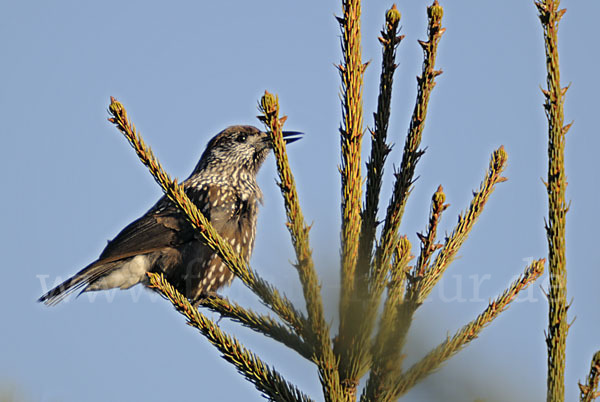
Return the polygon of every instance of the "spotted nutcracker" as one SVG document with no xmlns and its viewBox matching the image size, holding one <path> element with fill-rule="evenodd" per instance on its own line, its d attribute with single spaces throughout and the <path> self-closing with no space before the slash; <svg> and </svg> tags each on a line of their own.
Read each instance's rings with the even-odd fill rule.
<svg viewBox="0 0 600 402">
<path fill-rule="evenodd" d="M 203 243 L 198 234 L 173 203 L 164 195 L 147 213 L 124 228 L 106 247 L 98 259 L 61 284 L 40 297 L 39 301 L 51 305 L 58 303 L 73 291 L 83 288 L 81 292 L 94 291 L 115 288 L 127 289 L 139 283 L 147 284 L 147 272 L 163 273 L 169 282 L 195 305 L 204 297 L 231 283 L 234 276 L 217 255 Z M 190 177 L 182 183 L 189 198 L 209 220 L 219 234 L 230 243 L 235 251 L 248 261 L 254 245 L 258 207 L 262 194 L 256 180 L 257 173 L 271 148 L 270 136 L 253 126 L 230 126 L 211 139 Z M 297 140 L 301 133 L 295 132 L 284 132 L 284 138 L 287 143 Z"/>
</svg>

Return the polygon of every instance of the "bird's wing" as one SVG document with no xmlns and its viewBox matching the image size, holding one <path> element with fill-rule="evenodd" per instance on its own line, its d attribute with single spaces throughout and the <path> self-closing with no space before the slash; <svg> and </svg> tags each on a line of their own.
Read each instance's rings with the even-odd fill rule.
<svg viewBox="0 0 600 402">
<path fill-rule="evenodd" d="M 175 205 L 164 196 L 147 213 L 124 228 L 105 248 L 98 259 L 58 286 L 46 293 L 38 300 L 51 304 L 56 304 L 73 291 L 100 278 L 120 266 L 120 261 L 141 254 L 146 254 L 167 248 L 174 248 L 193 240 L 196 235 L 192 226 L 179 211 Z M 193 202 L 198 206 L 202 205 L 201 211 L 210 219 L 210 196 L 217 193 L 217 189 L 210 186 L 186 190 Z"/>
<path fill-rule="evenodd" d="M 163 196 L 146 214 L 124 228 L 106 247 L 98 259 L 98 263 L 105 263 L 141 254 L 145 254 L 166 248 L 174 248 L 198 238 L 192 226 L 185 217 L 172 202 Z M 211 200 L 217 192 L 216 186 L 209 186 L 198 188 L 186 188 L 186 192 L 192 201 L 209 220 L 211 219 Z"/>
<path fill-rule="evenodd" d="M 154 208 L 147 213 L 124 228 L 113 240 L 109 241 L 99 258 L 97 263 L 104 263 L 118 260 L 141 254 L 145 254 L 168 247 L 175 247 L 193 238 L 192 227 L 179 212 L 176 207 L 167 200 L 157 203 L 165 205 L 159 210 Z"/>
</svg>

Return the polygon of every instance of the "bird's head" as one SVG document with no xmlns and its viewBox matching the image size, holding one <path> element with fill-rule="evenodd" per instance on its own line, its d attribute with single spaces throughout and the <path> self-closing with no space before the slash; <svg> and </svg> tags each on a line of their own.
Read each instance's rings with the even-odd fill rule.
<svg viewBox="0 0 600 402">
<path fill-rule="evenodd" d="M 233 174 L 240 171 L 245 171 L 255 176 L 272 147 L 269 135 L 255 127 L 244 125 L 238 125 L 226 128 L 210 140 L 194 172 L 208 168 L 222 170 L 225 174 L 229 173 Z M 287 143 L 293 142 L 299 138 L 300 133 L 296 132 L 284 132 L 284 138 Z"/>
</svg>

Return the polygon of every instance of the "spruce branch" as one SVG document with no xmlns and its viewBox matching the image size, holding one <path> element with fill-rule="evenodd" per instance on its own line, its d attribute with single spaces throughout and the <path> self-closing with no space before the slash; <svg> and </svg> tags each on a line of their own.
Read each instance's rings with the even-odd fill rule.
<svg viewBox="0 0 600 402">
<path fill-rule="evenodd" d="M 507 181 L 501 174 L 506 166 L 507 156 L 503 146 L 502 146 L 493 153 L 490 162 L 486 175 L 478 191 L 474 192 L 473 198 L 467 211 L 459 216 L 457 225 L 447 239 L 437 255 L 431 266 L 426 268 L 422 276 L 418 272 L 408 282 L 407 294 L 406 298 L 411 300 L 418 306 L 426 299 L 449 265 L 454 259 L 458 251 L 466 240 L 471 230 L 484 208 L 486 203 L 495 188 L 496 184 Z"/>
<path fill-rule="evenodd" d="M 414 181 L 414 175 L 417 163 L 424 152 L 419 149 L 425 122 L 430 95 L 435 85 L 435 78 L 443 72 L 435 69 L 435 64 L 438 44 L 445 30 L 442 26 L 443 9 L 436 0 L 428 9 L 428 41 L 418 41 L 424 52 L 424 62 L 421 76 L 417 76 L 418 88 L 417 98 L 404 148 L 400 170 L 394 173 L 395 181 L 392 197 L 387 209 L 384 226 L 376 253 L 374 269 L 371 276 L 370 283 L 373 288 L 373 294 L 378 301 L 384 285 L 382 279 L 385 275 L 394 249 L 394 245 L 408 196 Z"/>
<path fill-rule="evenodd" d="M 358 381 L 357 377 L 358 367 L 356 354 L 351 352 L 350 343 L 351 323 L 347 322 L 349 317 L 347 313 L 353 293 L 355 273 L 358 252 L 361 221 L 362 178 L 361 173 L 361 148 L 363 133 L 363 104 L 362 99 L 363 75 L 367 65 L 362 63 L 361 48 L 361 0 L 342 0 L 343 16 L 337 18 L 341 28 L 342 62 L 338 67 L 342 81 L 342 123 L 340 128 L 341 140 L 341 165 L 340 169 L 342 188 L 341 269 L 340 326 L 335 348 L 336 354 L 339 358 L 340 379 L 344 388 L 344 396 L 349 400 L 354 400 Z"/>
<path fill-rule="evenodd" d="M 440 185 L 432 198 L 429 222 L 426 234 L 417 233 L 418 236 L 421 242 L 420 254 L 417 261 L 414 272 L 412 274 L 413 277 L 423 277 L 426 269 L 429 265 L 431 257 L 435 251 L 442 247 L 442 244 L 436 243 L 437 227 L 443 213 L 450 204 L 444 204 L 446 196 L 441 185 Z"/>
<path fill-rule="evenodd" d="M 365 310 L 363 322 L 363 327 L 358 331 L 362 338 L 358 342 L 357 349 L 361 350 L 365 349 L 363 345 L 369 335 L 368 331 L 372 328 L 377 315 L 377 311 L 385 283 L 384 277 L 388 271 L 395 246 L 398 239 L 398 233 L 407 199 L 412 187 L 416 165 L 424 152 L 419 148 L 424 128 L 428 105 L 431 93 L 435 85 L 435 78 L 443 72 L 435 69 L 435 65 L 438 44 L 445 30 L 442 26 L 443 9 L 436 0 L 427 10 L 428 20 L 428 41 L 418 41 L 424 52 L 422 75 L 417 77 L 418 89 L 416 102 L 405 143 L 400 170 L 394 173 L 395 179 L 393 193 L 387 208 L 384 225 L 376 251 L 369 278 L 369 296 Z M 398 320 L 409 325 L 406 317 L 412 317 L 412 308 L 405 302 L 398 315 Z"/>
<path fill-rule="evenodd" d="M 286 117 L 279 118 L 279 108 L 278 97 L 266 91 L 259 104 L 259 109 L 262 114 L 259 118 L 265 125 L 271 135 L 279 178 L 279 186 L 283 195 L 287 219 L 287 226 L 290 232 L 297 259 L 296 266 L 302 286 L 308 314 L 308 327 L 304 337 L 314 348 L 314 355 L 312 359 L 318 366 L 324 390 L 324 394 L 334 400 L 342 395 L 336 359 L 333 353 L 329 331 L 329 326 L 325 320 L 319 282 L 313 261 L 309 241 L 309 232 L 310 228 L 306 225 L 299 202 L 294 178 L 290 169 L 282 129 Z"/>
<path fill-rule="evenodd" d="M 234 252 L 230 244 L 219 235 L 206 218 L 189 199 L 183 186 L 170 178 L 158 161 L 150 148 L 146 145 L 134 126 L 129 119 L 126 111 L 122 104 L 112 97 L 109 112 L 112 116 L 108 120 L 116 126 L 128 140 L 136 152 L 141 161 L 149 170 L 166 195 L 184 214 L 188 220 L 199 232 L 205 242 L 222 260 L 233 273 L 260 298 L 263 303 L 270 308 L 283 320 L 287 323 L 300 335 L 305 331 L 306 320 L 302 313 L 296 310 L 291 302 L 277 291 L 274 287 L 260 277 L 256 272 L 246 265 L 241 256 Z"/>
<path fill-rule="evenodd" d="M 407 274 L 411 267 L 407 265 L 414 257 L 411 252 L 412 246 L 407 236 L 401 236 L 396 244 L 396 248 L 394 254 L 393 261 L 390 272 L 390 278 L 387 287 L 388 292 L 386 300 L 386 303 L 391 306 L 396 306 L 403 301 Z"/>
<path fill-rule="evenodd" d="M 382 68 L 380 79 L 377 109 L 374 115 L 374 129 L 370 130 L 371 136 L 371 151 L 370 158 L 367 164 L 367 176 L 365 204 L 362 214 L 362 224 L 359 245 L 359 255 L 355 280 L 359 289 L 368 283 L 368 275 L 371 261 L 377 223 L 377 215 L 385 162 L 392 147 L 386 142 L 390 115 L 393 79 L 394 74 L 397 67 L 396 60 L 396 50 L 404 36 L 398 34 L 401 15 L 395 4 L 386 12 L 384 28 L 381 32 L 380 42 L 383 48 L 382 53 Z M 363 293 L 367 289 L 361 289 Z"/>
<path fill-rule="evenodd" d="M 437 233 L 437 228 L 443 212 L 449 206 L 445 203 L 445 196 L 441 184 L 432 197 L 428 227 L 425 234 L 417 234 L 421 242 L 421 247 L 419 256 L 414 267 L 406 276 L 408 286 L 412 287 L 423 278 L 425 271 L 434 252 L 443 246 L 435 242 Z M 402 298 L 402 303 L 396 304 L 395 318 L 396 322 L 394 332 L 394 339 L 395 347 L 398 351 L 396 365 L 397 370 L 401 370 L 403 357 L 399 354 L 403 349 L 409 329 L 412 324 L 412 320 L 414 313 L 420 304 L 410 297 Z M 406 293 L 408 296 L 409 292 L 407 289 Z"/>
<path fill-rule="evenodd" d="M 341 185 L 342 195 L 341 264 L 340 327 L 340 334 L 346 333 L 346 315 L 354 289 L 354 277 L 358 253 L 359 239 L 361 224 L 362 177 L 361 172 L 361 151 L 363 132 L 363 103 L 362 99 L 363 81 L 363 75 L 367 65 L 362 63 L 361 48 L 361 0 L 342 0 L 343 17 L 337 17 L 342 33 L 341 44 L 343 61 L 338 67 L 342 82 L 342 123 L 340 128 L 341 142 Z M 342 365 L 346 371 L 348 366 L 346 357 L 341 357 Z M 357 384 L 349 384 L 351 388 Z"/>
<path fill-rule="evenodd" d="M 548 207 L 549 211 L 548 220 L 545 226 L 547 234 L 549 253 L 549 288 L 548 292 L 549 308 L 549 321 L 546 339 L 548 354 L 547 401 L 564 401 L 564 379 L 566 340 L 569 327 L 567 320 L 567 282 L 565 224 L 568 209 L 565 198 L 567 184 L 564 163 L 565 136 L 571 125 L 564 125 L 564 98 L 568 87 L 561 88 L 558 47 L 558 24 L 566 10 L 559 8 L 560 0 L 542 0 L 536 2 L 543 31 L 545 46 L 547 74 L 547 90 L 542 90 L 545 97 L 544 107 L 548 122 L 548 181 L 545 183 L 549 201 Z"/>
<path fill-rule="evenodd" d="M 192 306 L 187 299 L 168 283 L 162 274 L 148 273 L 151 288 L 157 291 L 171 302 L 177 311 L 186 317 L 188 325 L 195 327 L 221 352 L 224 359 L 234 365 L 239 372 L 249 381 L 267 398 L 272 401 L 312 401 L 308 397 L 287 381 L 277 372 L 264 363 L 259 357 L 240 344 L 237 339 L 225 333 L 211 320 L 205 316 Z"/>
<path fill-rule="evenodd" d="M 200 301 L 200 306 L 207 308 L 219 314 L 223 317 L 228 318 L 243 325 L 244 326 L 273 339 L 296 351 L 307 360 L 311 360 L 313 355 L 312 346 L 303 340 L 296 334 L 291 331 L 288 327 L 281 324 L 272 317 L 268 315 L 258 314 L 252 310 L 246 309 L 236 303 L 221 297 L 211 296 Z"/>
<path fill-rule="evenodd" d="M 498 297 L 494 301 L 490 302 L 488 306 L 477 318 L 466 325 L 452 337 L 443 342 L 426 355 L 422 360 L 415 364 L 402 375 L 395 384 L 393 390 L 393 401 L 403 395 L 418 382 L 438 368 L 447 360 L 463 348 L 470 342 L 476 338 L 482 330 L 502 312 L 506 309 L 519 293 L 540 277 L 544 269 L 545 259 L 540 259 L 533 262 L 528 266 L 523 274 L 507 289 Z"/>
<path fill-rule="evenodd" d="M 580 394 L 580 402 L 591 402 L 600 396 L 600 392 L 598 392 L 598 386 L 600 378 L 600 350 L 594 354 L 592 359 L 590 371 L 587 378 L 585 386 L 579 382 Z"/>
<path fill-rule="evenodd" d="M 406 294 L 403 302 L 398 308 L 398 329 L 395 334 L 399 348 L 403 349 L 409 329 L 412 324 L 414 313 L 428 296 L 458 252 L 483 209 L 496 184 L 506 180 L 501 174 L 505 166 L 507 158 L 505 148 L 501 147 L 493 153 L 488 170 L 478 192 L 475 192 L 467 212 L 459 216 L 458 224 L 442 246 L 433 263 L 429 267 L 428 263 L 433 252 L 440 247 L 435 244 L 435 235 L 441 214 L 446 209 L 444 192 L 441 185 L 433 196 L 428 230 L 426 235 L 421 235 L 422 246 L 420 255 L 415 267 L 408 276 Z M 398 364 L 401 365 L 401 357 Z"/>
<path fill-rule="evenodd" d="M 434 70 L 437 46 L 445 29 L 441 27 L 441 21 L 443 14 L 443 10 L 436 0 L 428 9 L 428 42 L 420 42 L 424 52 L 423 74 L 417 78 L 418 86 L 417 102 L 413 114 L 406 142 L 400 171 L 395 173 L 396 180 L 392 197 L 389 204 L 381 237 L 370 272 L 368 284 L 368 297 L 362 302 L 366 305 L 360 309 L 361 314 L 357 330 L 351 332 L 357 335 L 347 336 L 343 330 L 345 322 L 342 317 L 340 328 L 340 337 L 348 336 L 350 340 L 343 340 L 338 343 L 345 346 L 348 354 L 355 357 L 348 359 L 349 365 L 341 365 L 341 369 L 347 368 L 347 377 L 356 384 L 358 379 L 366 370 L 369 357 L 369 338 L 373 329 L 377 315 L 377 310 L 386 283 L 385 277 L 388 272 L 393 253 L 398 237 L 397 233 L 408 194 L 413 181 L 415 166 L 423 152 L 418 149 L 421 139 L 430 94 L 435 84 L 434 79 L 442 72 Z"/>
<path fill-rule="evenodd" d="M 356 377 L 356 368 L 360 369 L 358 376 L 366 370 L 369 351 L 364 339 L 359 344 L 355 338 L 362 332 L 371 332 L 373 324 L 369 328 L 361 329 L 363 325 L 362 320 L 356 319 L 364 314 L 364 301 L 368 299 L 368 278 L 371 262 L 373 245 L 377 223 L 377 214 L 385 161 L 391 149 L 386 142 L 390 113 L 390 108 L 392 92 L 393 76 L 397 66 L 395 62 L 397 48 L 403 37 L 397 35 L 401 16 L 395 5 L 386 12 L 384 28 L 381 32 L 379 40 L 383 47 L 382 54 L 382 63 L 377 110 L 374 114 L 374 130 L 370 130 L 372 146 L 370 159 L 367 163 L 367 178 L 365 204 L 362 214 L 362 221 L 359 241 L 358 258 L 353 282 L 354 287 L 347 292 L 352 296 L 342 304 L 346 306 L 339 312 L 342 316 L 341 320 L 339 344 L 338 349 L 345 348 L 348 355 L 355 356 L 350 363 L 352 367 L 347 371 L 352 372 L 351 376 Z M 362 335 L 363 338 L 369 335 Z"/>
<path fill-rule="evenodd" d="M 407 237 L 403 235 L 397 243 L 389 282 L 387 288 L 387 295 L 377 334 L 374 339 L 371 350 L 372 360 L 371 370 L 365 387 L 361 396 L 361 401 L 385 401 L 388 390 L 393 386 L 392 382 L 401 374 L 401 366 L 399 362 L 401 358 L 402 347 L 397 341 L 397 334 L 402 324 L 398 318 L 398 306 L 402 303 L 404 286 L 409 262 L 413 257 L 411 253 L 411 245 Z"/>
</svg>

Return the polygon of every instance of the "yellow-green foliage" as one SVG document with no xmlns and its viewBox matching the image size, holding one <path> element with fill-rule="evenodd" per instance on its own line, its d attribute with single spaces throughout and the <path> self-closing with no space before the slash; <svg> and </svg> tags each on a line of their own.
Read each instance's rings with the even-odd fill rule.
<svg viewBox="0 0 600 402">
<path fill-rule="evenodd" d="M 367 164 L 365 184 L 361 172 L 361 154 L 363 131 L 363 75 L 367 65 L 361 60 L 361 0 L 342 0 L 342 14 L 338 19 L 341 29 L 342 61 L 338 67 L 342 82 L 341 162 L 340 166 L 342 202 L 339 327 L 333 330 L 325 318 L 319 278 L 313 261 L 309 238 L 310 229 L 304 219 L 282 132 L 286 117 L 280 117 L 278 96 L 266 92 L 259 102 L 260 118 L 271 136 L 289 230 L 296 257 L 294 264 L 303 290 L 305 306 L 296 306 L 243 262 L 190 201 L 180 185 L 166 174 L 129 119 L 123 105 L 111 98 L 110 120 L 123 133 L 170 200 L 179 207 L 210 248 L 214 250 L 227 266 L 275 315 L 258 314 L 235 303 L 215 296 L 202 300 L 201 305 L 285 345 L 316 365 L 325 401 L 353 401 L 358 398 L 358 383 L 366 377 L 366 384 L 360 396 L 360 401 L 389 401 L 397 399 L 478 336 L 485 327 L 510 305 L 519 293 L 537 279 L 544 270 L 545 259 L 534 260 L 519 278 L 485 308 L 483 312 L 409 368 L 403 368 L 404 344 L 415 313 L 431 293 L 457 255 L 497 185 L 507 179 L 502 176 L 508 157 L 503 147 L 494 151 L 480 187 L 450 234 L 441 242 L 436 229 L 448 204 L 441 185 L 432 196 L 429 219 L 424 232 L 419 234 L 420 249 L 414 262 L 410 242 L 399 230 L 407 200 L 412 190 L 416 165 L 425 152 L 419 148 L 424 132 L 429 100 L 437 77 L 443 72 L 435 67 L 438 46 L 445 30 L 442 26 L 443 8 L 436 0 L 427 8 L 428 40 L 418 41 L 424 52 L 422 73 L 417 79 L 418 86 L 415 106 L 409 125 L 400 166 L 394 173 L 393 193 L 383 217 L 377 216 L 386 158 L 392 147 L 386 142 L 397 48 L 403 38 L 399 33 L 401 15 L 395 5 L 386 12 L 384 26 L 381 32 L 382 62 L 378 100 L 371 135 L 371 153 Z M 564 138 L 568 128 L 563 122 L 564 88 L 560 89 L 557 44 L 558 22 L 564 11 L 558 9 L 558 0 L 536 1 L 544 31 L 548 72 L 548 89 L 544 90 L 549 127 L 549 170 L 548 177 L 549 215 L 547 229 L 549 246 L 550 300 L 548 400 L 564 400 L 564 348 L 567 330 L 566 317 L 565 213 Z M 196 328 L 268 399 L 280 401 L 309 400 L 303 393 L 230 335 L 196 309 L 160 275 L 148 274 L 151 287 L 168 299 L 187 320 L 188 324 Z M 600 352 L 595 356 L 585 385 L 580 384 L 581 401 L 596 398 L 600 368 Z M 384 223 L 378 235 L 377 223 L 382 217 Z"/>
</svg>

